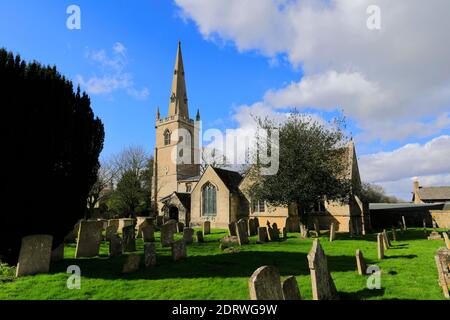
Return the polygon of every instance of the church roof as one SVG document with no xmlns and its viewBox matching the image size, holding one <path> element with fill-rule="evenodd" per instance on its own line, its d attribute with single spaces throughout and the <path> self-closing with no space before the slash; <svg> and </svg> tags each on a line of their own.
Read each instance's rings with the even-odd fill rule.
<svg viewBox="0 0 450 320">
<path fill-rule="evenodd" d="M 441 187 L 420 187 L 418 191 L 419 196 L 421 200 L 450 200 L 450 186 L 443 186 Z"/>
<path fill-rule="evenodd" d="M 174 194 L 176 195 L 185 208 L 190 210 L 191 204 L 191 195 L 188 193 L 183 193 L 175 192 Z"/>
<path fill-rule="evenodd" d="M 216 173 L 231 192 L 239 192 L 239 185 L 243 178 L 238 172 L 234 171 L 227 170 L 219 168 L 212 167 L 212 168 Z"/>
</svg>

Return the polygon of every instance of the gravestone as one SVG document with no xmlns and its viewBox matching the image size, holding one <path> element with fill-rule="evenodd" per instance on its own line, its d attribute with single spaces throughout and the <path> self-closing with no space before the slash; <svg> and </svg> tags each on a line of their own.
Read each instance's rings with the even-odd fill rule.
<svg viewBox="0 0 450 320">
<path fill-rule="evenodd" d="M 172 244 L 172 257 L 173 261 L 176 261 L 187 258 L 187 254 L 186 245 L 184 241 L 182 240 L 177 240 L 179 241 L 174 241 Z"/>
<path fill-rule="evenodd" d="M 199 243 L 203 243 L 204 241 L 203 232 L 201 231 L 197 231 L 196 234 L 197 238 L 197 242 Z"/>
<path fill-rule="evenodd" d="M 250 300 L 283 300 L 283 291 L 281 285 L 280 276 L 278 271 L 276 268 L 269 266 L 264 266 L 259 268 L 253 273 L 248 282 L 250 298 Z"/>
<path fill-rule="evenodd" d="M 299 290 L 297 281 L 295 277 L 296 276 L 289 276 L 289 277 L 285 279 L 282 283 L 282 287 L 283 295 L 284 300 L 301 300 L 300 290 Z"/>
<path fill-rule="evenodd" d="M 207 235 L 210 234 L 211 225 L 210 221 L 204 221 L 203 224 L 203 235 Z"/>
<path fill-rule="evenodd" d="M 313 300 L 335 300 L 339 299 L 339 298 L 334 282 L 328 269 L 328 265 L 327 258 L 322 248 L 318 239 L 314 240 L 312 248 L 308 254 L 307 258 L 308 258 L 309 265 L 311 277 Z"/>
<path fill-rule="evenodd" d="M 308 238 L 308 230 L 306 226 L 304 224 L 300 223 L 300 236 L 303 240 L 304 239 Z"/>
<path fill-rule="evenodd" d="M 357 270 L 359 275 L 364 275 L 366 274 L 367 266 L 362 252 L 358 249 L 356 251 L 356 258 Z"/>
<path fill-rule="evenodd" d="M 239 245 L 239 241 L 237 236 L 226 236 L 226 237 L 221 238 L 219 248 L 222 250 L 224 250 L 228 248 L 234 248 L 234 247 Z"/>
<path fill-rule="evenodd" d="M 258 227 L 257 235 L 258 233 L 257 239 L 257 243 L 263 243 L 268 242 L 268 237 L 267 228 L 265 227 Z"/>
<path fill-rule="evenodd" d="M 139 269 L 141 258 L 141 256 L 137 254 L 130 254 L 127 258 L 125 263 L 123 267 L 122 273 L 126 274 L 128 273 L 132 273 L 138 271 Z"/>
<path fill-rule="evenodd" d="M 384 249 L 385 251 L 389 249 L 390 248 L 389 243 L 387 236 L 386 230 L 383 230 L 382 234 L 383 242 Z"/>
<path fill-rule="evenodd" d="M 22 239 L 18 262 L 16 270 L 16 277 L 45 273 L 49 272 L 51 258 L 53 237 L 50 235 L 30 235 L 32 236 L 27 236 Z"/>
<path fill-rule="evenodd" d="M 179 222 L 177 224 L 177 231 L 178 233 L 182 233 L 185 227 L 184 224 L 185 223 Z"/>
<path fill-rule="evenodd" d="M 278 241 L 279 239 L 279 231 L 278 227 L 276 223 L 273 223 L 272 227 L 273 233 L 272 232 L 273 236 L 272 242 L 273 241 Z"/>
<path fill-rule="evenodd" d="M 145 227 L 150 226 L 154 231 L 154 219 L 147 217 L 137 217 L 136 232 L 137 230 L 137 238 L 143 237 L 142 236 L 142 229 Z"/>
<path fill-rule="evenodd" d="M 248 219 L 248 232 L 249 236 L 253 236 L 257 234 L 256 218 L 250 218 L 252 219 Z"/>
<path fill-rule="evenodd" d="M 440 248 L 437 252 L 435 256 L 435 261 L 438 273 L 438 282 L 442 289 L 445 298 L 450 299 L 450 291 L 449 293 L 450 287 L 450 249 Z"/>
<path fill-rule="evenodd" d="M 103 223 L 98 221 L 81 221 L 79 230 L 78 235 L 77 245 L 76 247 L 75 258 L 84 257 L 93 257 L 98 256 L 102 237 Z"/>
<path fill-rule="evenodd" d="M 110 240 L 114 234 L 117 234 L 117 230 L 118 230 L 116 226 L 112 225 L 108 225 L 105 230 L 105 239 L 106 241 L 110 241 Z"/>
<path fill-rule="evenodd" d="M 313 223 L 315 232 L 316 233 L 316 237 L 319 237 L 320 235 L 320 225 L 318 219 L 316 218 Z"/>
<path fill-rule="evenodd" d="M 331 242 L 335 240 L 335 225 L 333 222 L 330 226 L 330 240 L 329 238 L 330 242 Z"/>
<path fill-rule="evenodd" d="M 136 219 L 128 218 L 121 218 L 123 219 L 119 219 L 119 224 L 118 231 L 119 233 L 123 233 L 123 229 L 126 227 L 133 226 L 135 229 L 136 223 Z"/>
<path fill-rule="evenodd" d="M 183 233 L 183 239 L 186 244 L 191 244 L 195 241 L 193 239 L 194 233 L 194 229 L 190 228 L 184 228 Z"/>
<path fill-rule="evenodd" d="M 450 240 L 448 235 L 445 231 L 443 234 L 443 235 L 446 246 L 446 248 L 450 250 Z"/>
<path fill-rule="evenodd" d="M 407 230 L 407 226 L 406 223 L 405 216 L 402 216 L 403 230 L 406 231 Z"/>
<path fill-rule="evenodd" d="M 123 251 L 122 238 L 121 240 L 120 236 L 116 233 L 112 235 L 109 241 L 109 256 L 112 258 L 117 257 L 122 255 Z"/>
<path fill-rule="evenodd" d="M 154 226 L 149 224 L 145 224 L 147 225 L 142 226 L 141 229 L 142 238 L 144 242 L 155 242 L 154 230 Z"/>
<path fill-rule="evenodd" d="M 144 243 L 144 257 L 145 267 L 155 266 L 156 264 L 156 244 L 153 242 L 147 242 L 149 243 Z"/>
<path fill-rule="evenodd" d="M 166 223 L 160 227 L 160 231 L 161 231 L 160 235 L 161 245 L 164 247 L 170 247 L 174 240 L 174 234 L 176 231 L 176 224 L 173 220 Z"/>
<path fill-rule="evenodd" d="M 287 228 L 285 227 L 284 226 L 282 230 L 283 238 L 286 239 L 287 239 L 288 235 L 287 234 Z"/>
<path fill-rule="evenodd" d="M 159 227 L 163 225 L 163 216 L 156 216 L 156 225 Z"/>
<path fill-rule="evenodd" d="M 392 227 L 392 233 L 393 241 L 397 241 L 397 236 L 395 227 Z"/>
<path fill-rule="evenodd" d="M 125 227 L 122 229 L 122 237 L 123 251 L 126 252 L 132 252 L 136 251 L 135 231 L 135 227 L 134 225 L 130 225 Z"/>
<path fill-rule="evenodd" d="M 52 250 L 51 255 L 51 260 L 52 262 L 56 262 L 60 261 L 64 259 L 64 243 L 63 243 L 59 245 L 59 246 Z"/>
<path fill-rule="evenodd" d="M 236 229 L 236 224 L 235 222 L 231 222 L 232 223 L 229 223 L 228 227 L 230 237 L 231 236 L 237 236 Z"/>
<path fill-rule="evenodd" d="M 378 259 L 384 259 L 384 238 L 382 234 L 383 233 L 378 233 L 377 236 L 377 247 Z"/>
<path fill-rule="evenodd" d="M 247 234 L 247 224 L 245 220 L 241 219 L 242 220 L 239 220 L 236 226 L 237 235 L 239 243 L 241 246 L 249 243 L 249 240 Z"/>
</svg>

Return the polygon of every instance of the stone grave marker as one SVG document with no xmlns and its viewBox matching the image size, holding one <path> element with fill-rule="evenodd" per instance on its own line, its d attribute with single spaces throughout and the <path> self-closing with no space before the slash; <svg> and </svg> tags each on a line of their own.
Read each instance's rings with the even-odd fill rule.
<svg viewBox="0 0 450 320">
<path fill-rule="evenodd" d="M 106 241 L 110 241 L 110 240 L 114 234 L 117 234 L 117 230 L 118 230 L 116 226 L 112 225 L 108 225 L 105 230 L 105 239 Z"/>
<path fill-rule="evenodd" d="M 121 218 L 123 219 L 119 219 L 119 224 L 118 231 L 119 233 L 123 233 L 123 230 L 125 227 L 132 226 L 135 228 L 136 224 L 136 219 L 128 218 Z"/>
<path fill-rule="evenodd" d="M 273 267 L 269 266 L 264 266 L 259 268 L 253 273 L 248 282 L 250 298 L 250 300 L 283 300 L 283 291 L 281 285 L 281 281 L 279 273 L 277 269 Z"/>
<path fill-rule="evenodd" d="M 406 223 L 405 216 L 402 216 L 403 230 L 406 231 L 407 230 L 407 226 Z"/>
<path fill-rule="evenodd" d="M 300 290 L 299 290 L 297 281 L 295 277 L 296 276 L 291 276 L 287 278 L 282 282 L 282 286 L 283 296 L 284 300 L 301 300 Z"/>
<path fill-rule="evenodd" d="M 203 224 L 203 235 L 207 235 L 210 234 L 211 225 L 210 221 L 204 221 Z"/>
<path fill-rule="evenodd" d="M 184 228 L 183 233 L 183 239 L 186 244 L 191 244 L 195 241 L 193 239 L 194 233 L 194 229 L 192 228 Z"/>
<path fill-rule="evenodd" d="M 30 235 L 32 236 L 27 236 L 22 239 L 18 263 L 16 269 L 16 277 L 45 273 L 49 272 L 51 258 L 53 237 L 50 235 Z"/>
<path fill-rule="evenodd" d="M 176 231 L 174 227 L 175 225 L 176 227 L 176 222 L 170 221 L 160 227 L 160 231 L 161 231 L 160 237 L 161 243 L 163 247 L 170 247 L 174 240 L 174 234 Z"/>
<path fill-rule="evenodd" d="M 241 219 L 242 220 L 239 220 L 236 226 L 237 236 L 238 237 L 239 245 L 245 245 L 249 243 L 249 240 L 247 234 L 247 224 L 245 220 Z"/>
<path fill-rule="evenodd" d="M 248 234 L 249 236 L 253 236 L 257 234 L 256 218 L 250 218 L 252 219 L 248 219 Z"/>
<path fill-rule="evenodd" d="M 178 233 L 182 233 L 185 227 L 184 223 L 180 222 L 178 222 L 177 225 L 177 231 Z"/>
<path fill-rule="evenodd" d="M 64 259 L 64 243 L 61 243 L 59 246 L 52 250 L 51 255 L 51 260 L 52 262 L 56 262 L 60 261 Z"/>
<path fill-rule="evenodd" d="M 228 228 L 230 237 L 231 236 L 237 236 L 236 229 L 236 222 L 233 222 L 229 223 Z"/>
<path fill-rule="evenodd" d="M 360 249 L 357 249 L 356 252 L 356 258 L 357 270 L 359 275 L 365 275 L 366 273 L 367 267 L 363 254 Z"/>
<path fill-rule="evenodd" d="M 273 233 L 273 239 L 271 240 L 275 241 L 278 241 L 279 239 L 279 231 L 278 227 L 276 223 L 273 223 L 272 227 Z"/>
<path fill-rule="evenodd" d="M 176 261 L 187 258 L 187 254 L 186 245 L 184 241 L 182 240 L 177 240 L 179 241 L 174 241 L 172 244 L 172 257 L 173 261 Z"/>
<path fill-rule="evenodd" d="M 258 233 L 257 239 L 257 243 L 263 243 L 268 242 L 268 237 L 267 228 L 265 227 L 258 227 L 257 235 Z"/>
<path fill-rule="evenodd" d="M 130 225 L 125 227 L 122 229 L 122 237 L 123 251 L 126 252 L 132 252 L 136 251 L 135 231 L 135 227 L 134 225 Z"/>
<path fill-rule="evenodd" d="M 144 243 L 144 257 L 145 267 L 149 267 L 157 265 L 156 264 L 156 244 L 153 242 L 147 242 L 149 243 Z"/>
<path fill-rule="evenodd" d="M 382 234 L 383 233 L 378 233 L 377 236 L 377 247 L 378 259 L 384 259 L 384 238 Z"/>
<path fill-rule="evenodd" d="M 285 227 L 284 226 L 282 230 L 283 238 L 286 239 L 288 238 L 287 232 L 287 228 Z"/>
<path fill-rule="evenodd" d="M 446 246 L 446 248 L 450 250 L 450 240 L 448 235 L 445 231 L 443 234 L 443 235 Z"/>
<path fill-rule="evenodd" d="M 196 234 L 197 238 L 197 242 L 199 243 L 203 243 L 204 241 L 203 232 L 201 231 L 197 231 Z"/>
<path fill-rule="evenodd" d="M 120 236 L 116 233 L 112 235 L 109 241 L 109 256 L 112 258 L 117 257 L 122 255 L 123 251 L 122 238 L 121 240 Z"/>
<path fill-rule="evenodd" d="M 147 225 L 142 226 L 141 229 L 142 238 L 144 242 L 155 242 L 154 230 L 154 226 L 149 224 L 145 224 Z"/>
<path fill-rule="evenodd" d="M 383 230 L 382 234 L 383 242 L 384 249 L 385 251 L 389 249 L 390 248 L 389 243 L 387 236 L 386 230 Z"/>
<path fill-rule="evenodd" d="M 313 296 L 313 300 L 338 300 L 339 298 L 334 282 L 329 271 L 328 266 L 327 258 L 320 244 L 319 239 L 314 240 L 312 248 L 308 254 L 308 259 L 311 276 L 312 290 Z"/>
<path fill-rule="evenodd" d="M 330 242 L 331 242 L 335 240 L 335 225 L 333 222 L 330 226 L 330 240 L 329 238 Z"/>
<path fill-rule="evenodd" d="M 308 238 L 308 230 L 304 224 L 300 223 L 300 236 L 303 240 L 304 239 Z"/>
<path fill-rule="evenodd" d="M 75 258 L 86 257 L 93 257 L 98 256 L 101 242 L 102 238 L 103 222 L 97 221 L 81 221 L 79 230 L 78 235 L 77 245 L 76 247 Z"/>
<path fill-rule="evenodd" d="M 132 273 L 138 271 L 139 269 L 141 258 L 141 256 L 137 254 L 130 254 L 127 258 L 125 263 L 123 267 L 122 273 L 126 274 L 128 273 Z"/>
<path fill-rule="evenodd" d="M 394 227 L 392 227 L 392 233 L 393 241 L 397 241 L 397 239 L 396 228 Z"/>
</svg>

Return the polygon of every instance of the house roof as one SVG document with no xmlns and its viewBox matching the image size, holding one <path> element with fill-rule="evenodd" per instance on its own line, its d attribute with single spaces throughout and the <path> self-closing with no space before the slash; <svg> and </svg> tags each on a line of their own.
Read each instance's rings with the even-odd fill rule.
<svg viewBox="0 0 450 320">
<path fill-rule="evenodd" d="M 420 187 L 418 191 L 419 196 L 421 200 L 450 200 L 450 186 L 446 187 Z"/>
<path fill-rule="evenodd" d="M 239 192 L 239 185 L 241 181 L 244 178 L 238 172 L 217 168 L 211 167 L 216 173 L 231 192 Z"/>
<path fill-rule="evenodd" d="M 424 204 L 404 203 L 370 203 L 369 208 L 371 212 L 378 211 L 413 211 L 419 209 L 441 209 L 445 205 L 442 203 L 436 203 L 430 204 L 422 203 Z"/>
</svg>

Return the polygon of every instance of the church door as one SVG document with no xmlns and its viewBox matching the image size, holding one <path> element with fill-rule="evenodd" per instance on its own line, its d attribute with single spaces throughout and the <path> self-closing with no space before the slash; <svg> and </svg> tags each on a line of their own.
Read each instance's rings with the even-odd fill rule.
<svg viewBox="0 0 450 320">
<path fill-rule="evenodd" d="M 173 206 L 171 208 L 170 206 L 169 213 L 169 217 L 172 221 L 173 220 L 179 221 L 179 209 L 177 207 Z"/>
</svg>

